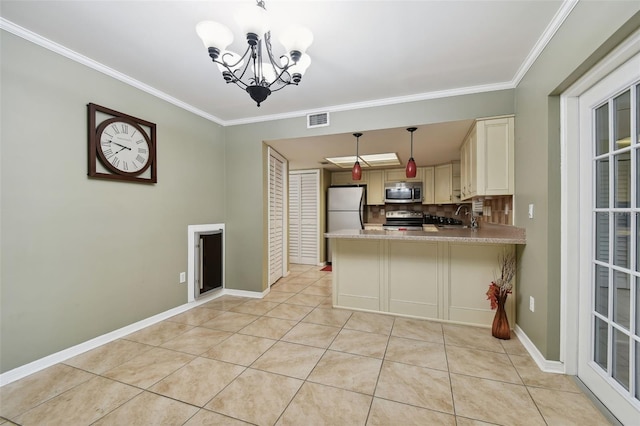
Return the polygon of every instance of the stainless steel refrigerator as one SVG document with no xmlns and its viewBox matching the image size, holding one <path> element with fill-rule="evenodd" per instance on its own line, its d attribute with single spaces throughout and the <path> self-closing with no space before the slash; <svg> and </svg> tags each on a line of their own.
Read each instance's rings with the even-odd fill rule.
<svg viewBox="0 0 640 426">
<path fill-rule="evenodd" d="M 328 232 L 332 232 L 347 229 L 364 229 L 364 213 L 366 186 L 343 186 L 341 187 L 329 187 L 327 197 L 327 224 Z M 330 263 L 332 260 L 331 239 L 327 239 L 327 258 Z"/>
</svg>

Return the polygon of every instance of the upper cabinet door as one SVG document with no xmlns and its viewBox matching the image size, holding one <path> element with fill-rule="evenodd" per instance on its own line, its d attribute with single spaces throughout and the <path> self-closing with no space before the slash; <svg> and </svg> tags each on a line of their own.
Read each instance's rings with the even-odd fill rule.
<svg viewBox="0 0 640 426">
<path fill-rule="evenodd" d="M 412 178 L 406 178 L 406 169 L 393 169 L 385 170 L 385 182 L 422 182 L 423 179 L 421 171 L 422 168 L 418 167 L 417 170 L 416 177 Z"/>
<path fill-rule="evenodd" d="M 423 180 L 423 191 L 424 195 L 422 204 L 434 204 L 434 189 L 435 191 L 434 182 L 434 167 L 420 167 Z"/>
<path fill-rule="evenodd" d="M 384 170 L 369 170 L 367 178 L 367 205 L 384 205 Z"/>
<path fill-rule="evenodd" d="M 461 148 L 461 193 L 463 201 L 476 196 L 499 195 L 513 195 L 514 191 L 514 116 L 508 116 L 499 118 L 478 120 L 466 138 Z"/>
<path fill-rule="evenodd" d="M 481 195 L 512 195 L 514 191 L 514 118 L 509 116 L 504 118 L 478 121 L 477 129 L 478 143 L 478 168 L 480 172 L 478 176 L 479 189 L 483 189 Z"/>
</svg>

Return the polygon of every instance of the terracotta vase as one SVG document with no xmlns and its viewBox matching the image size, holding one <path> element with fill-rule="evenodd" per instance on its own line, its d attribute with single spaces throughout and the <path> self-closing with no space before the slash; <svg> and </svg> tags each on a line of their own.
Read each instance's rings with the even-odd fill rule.
<svg viewBox="0 0 640 426">
<path fill-rule="evenodd" d="M 499 339 L 506 340 L 510 340 L 510 329 L 508 320 L 507 315 L 505 309 L 505 305 L 507 297 L 507 293 L 503 296 L 497 296 L 497 307 L 495 315 L 492 326 L 492 335 Z"/>
</svg>

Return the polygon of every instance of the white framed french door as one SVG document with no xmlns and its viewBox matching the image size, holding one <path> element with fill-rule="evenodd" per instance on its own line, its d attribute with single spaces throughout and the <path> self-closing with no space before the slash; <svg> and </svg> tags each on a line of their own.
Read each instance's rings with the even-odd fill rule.
<svg viewBox="0 0 640 426">
<path fill-rule="evenodd" d="M 640 131 L 640 52 L 611 72 L 579 96 L 577 101 L 579 129 L 578 165 L 579 178 L 575 188 L 578 192 L 578 208 L 574 215 L 578 221 L 579 238 L 577 261 L 578 294 L 577 375 L 623 424 L 634 424 L 640 417 Z"/>
</svg>

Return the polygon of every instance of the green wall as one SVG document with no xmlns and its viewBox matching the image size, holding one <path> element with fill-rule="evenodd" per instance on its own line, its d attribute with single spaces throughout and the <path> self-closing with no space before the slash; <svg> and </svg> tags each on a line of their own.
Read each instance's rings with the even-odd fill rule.
<svg viewBox="0 0 640 426">
<path fill-rule="evenodd" d="M 591 67 L 598 58 L 593 56 L 595 51 L 601 57 L 610 50 L 612 37 L 619 38 L 618 29 L 624 26 L 626 32 L 638 27 L 638 16 L 633 17 L 640 9 L 640 3 L 625 1 L 589 2 L 581 1 L 575 7 L 562 26 L 516 88 L 515 95 L 516 107 L 515 136 L 516 174 L 515 225 L 526 228 L 527 244 L 519 249 L 518 297 L 517 302 L 517 322 L 547 360 L 560 360 L 560 291 L 561 287 L 560 238 L 561 165 L 560 160 L 560 106 L 557 87 L 565 87 Z M 535 219 L 528 219 L 528 204 L 535 204 Z M 535 297 L 535 312 L 529 312 L 529 296 Z M 635 25 L 623 25 L 630 19 L 635 20 Z M 610 47 L 606 49 L 599 49 L 602 44 Z"/>
<path fill-rule="evenodd" d="M 183 304 L 187 301 L 186 284 L 179 284 L 179 273 L 187 270 L 187 225 L 224 222 L 225 171 L 224 129 L 213 123 L 64 57 L 3 31 L 0 35 L 1 49 L 1 88 L 0 209 L 1 261 L 0 286 L 1 334 L 0 371 L 4 372 L 111 331 Z M 87 179 L 87 106 L 89 101 L 157 123 L 158 184 L 150 185 Z"/>
</svg>

